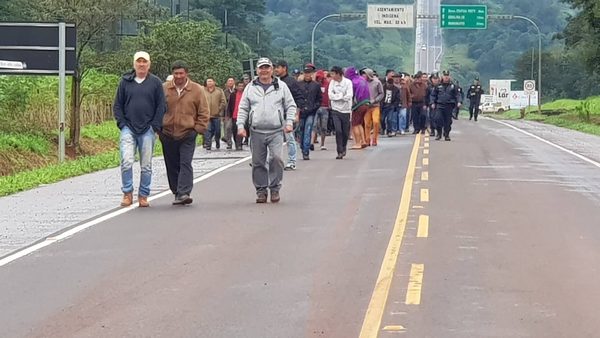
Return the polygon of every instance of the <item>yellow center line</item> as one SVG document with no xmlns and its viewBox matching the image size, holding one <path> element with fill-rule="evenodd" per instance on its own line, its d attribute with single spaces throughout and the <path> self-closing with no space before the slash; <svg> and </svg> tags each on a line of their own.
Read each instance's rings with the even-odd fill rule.
<svg viewBox="0 0 600 338">
<path fill-rule="evenodd" d="M 423 158 L 422 161 L 423 166 L 428 166 L 429 164 L 429 158 Z"/>
<path fill-rule="evenodd" d="M 429 202 L 429 189 L 425 188 L 422 188 L 420 192 L 420 201 L 423 202 Z"/>
<path fill-rule="evenodd" d="M 405 304 L 410 305 L 419 305 L 421 300 L 421 295 L 423 278 L 424 268 L 424 264 L 412 264 L 411 269 L 408 287 L 406 295 Z"/>
<path fill-rule="evenodd" d="M 380 328 L 382 319 L 389 293 L 406 226 L 409 211 L 418 152 L 421 139 L 420 133 L 416 135 L 406 174 L 399 207 L 394 227 L 392 233 L 372 295 L 369 305 L 367 309 L 359 337 L 362 338 L 377 338 Z"/>
<path fill-rule="evenodd" d="M 424 149 L 423 152 L 424 155 L 429 155 L 429 149 Z"/>
<path fill-rule="evenodd" d="M 429 216 L 427 215 L 420 215 L 419 218 L 418 230 L 417 237 L 420 238 L 427 238 L 428 236 L 429 222 Z"/>
<path fill-rule="evenodd" d="M 429 179 L 428 171 L 423 171 L 421 174 L 421 181 L 428 181 Z"/>
</svg>

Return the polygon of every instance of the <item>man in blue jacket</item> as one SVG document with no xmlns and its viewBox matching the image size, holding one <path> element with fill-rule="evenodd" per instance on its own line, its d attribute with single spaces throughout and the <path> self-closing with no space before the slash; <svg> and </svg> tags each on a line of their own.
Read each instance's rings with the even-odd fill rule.
<svg viewBox="0 0 600 338">
<path fill-rule="evenodd" d="M 141 51 L 135 53 L 133 61 L 134 70 L 123 75 L 116 93 L 113 110 L 117 125 L 120 130 L 120 149 L 122 186 L 123 198 L 120 206 L 127 207 L 133 203 L 133 166 L 136 150 L 139 152 L 140 159 L 141 173 L 138 195 L 138 202 L 140 207 L 149 207 L 148 198 L 150 192 L 152 169 L 152 156 L 156 137 L 155 133 L 161 132 L 163 118 L 166 108 L 165 98 L 161 79 L 150 73 L 150 55 L 146 52 Z"/>
</svg>

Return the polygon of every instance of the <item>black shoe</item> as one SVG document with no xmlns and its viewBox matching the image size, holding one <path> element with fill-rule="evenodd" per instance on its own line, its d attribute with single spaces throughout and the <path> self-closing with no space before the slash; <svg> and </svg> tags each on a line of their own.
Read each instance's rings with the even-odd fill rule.
<svg viewBox="0 0 600 338">
<path fill-rule="evenodd" d="M 270 199 L 272 203 L 278 203 L 280 200 L 280 196 L 278 191 L 271 191 L 271 195 Z"/>
<path fill-rule="evenodd" d="M 435 138 L 435 140 L 441 140 L 441 135 L 437 135 Z"/>
<path fill-rule="evenodd" d="M 430 134 L 430 137 L 435 137 L 435 132 L 430 132 L 429 136 Z"/>
<path fill-rule="evenodd" d="M 418 130 L 414 130 L 412 134 L 414 135 L 419 133 L 419 131 Z"/>
<path fill-rule="evenodd" d="M 342 157 L 345 157 L 346 155 L 346 151 L 342 152 Z"/>
<path fill-rule="evenodd" d="M 309 155 L 307 154 L 303 154 L 303 160 L 310 160 Z"/>
<path fill-rule="evenodd" d="M 336 159 L 341 160 L 339 159 L 343 159 L 343 155 L 342 154 L 338 154 L 336 157 Z"/>
<path fill-rule="evenodd" d="M 448 136 L 446 136 L 445 139 L 445 141 L 451 141 L 451 138 Z"/>
<path fill-rule="evenodd" d="M 232 148 L 231 144 L 230 146 L 229 144 L 226 148 L 227 150 L 231 150 Z"/>
<path fill-rule="evenodd" d="M 256 203 L 266 203 L 267 201 L 267 194 L 266 192 L 262 192 L 257 194 Z"/>
<path fill-rule="evenodd" d="M 315 147 L 314 149 L 314 144 L 311 144 L 309 149 L 312 151 L 314 151 Z"/>
<path fill-rule="evenodd" d="M 179 196 L 175 197 L 174 201 L 171 203 L 174 205 L 185 205 L 190 204 L 194 201 L 193 200 L 188 194 L 186 194 Z"/>
</svg>

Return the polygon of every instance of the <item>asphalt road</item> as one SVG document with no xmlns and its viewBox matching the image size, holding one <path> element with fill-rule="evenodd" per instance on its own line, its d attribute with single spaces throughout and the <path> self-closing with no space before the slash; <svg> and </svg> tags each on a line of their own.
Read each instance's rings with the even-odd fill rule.
<svg viewBox="0 0 600 338">
<path fill-rule="evenodd" d="M 196 184 L 191 207 L 172 207 L 170 196 L 153 201 L 151 209 L 126 212 L 0 268 L 0 335 L 4 337 L 405 337 L 594 337 L 600 329 L 595 313 L 600 299 L 598 288 L 600 253 L 600 167 L 488 119 L 477 123 L 461 120 L 456 123 L 452 143 L 411 136 L 381 139 L 379 147 L 349 153 L 347 160 L 335 160 L 333 150 L 312 152 L 311 161 L 300 161 L 296 172 L 285 172 L 280 204 L 255 205 L 249 167 L 245 162 Z"/>
</svg>

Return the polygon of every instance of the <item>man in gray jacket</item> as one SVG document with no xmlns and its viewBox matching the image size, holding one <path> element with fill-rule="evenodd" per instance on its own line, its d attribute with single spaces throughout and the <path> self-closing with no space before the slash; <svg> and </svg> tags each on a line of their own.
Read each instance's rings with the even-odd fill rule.
<svg viewBox="0 0 600 338">
<path fill-rule="evenodd" d="M 296 117 L 296 104 L 287 85 L 273 77 L 273 63 L 267 58 L 260 58 L 257 63 L 257 70 L 258 78 L 250 83 L 246 87 L 242 96 L 239 108 L 237 121 L 238 135 L 242 137 L 247 136 L 244 125 L 248 120 L 251 134 L 250 145 L 252 156 L 252 176 L 257 195 L 256 203 L 267 203 L 268 188 L 271 194 L 271 203 L 277 203 L 280 199 L 279 192 L 283 175 L 284 164 L 282 158 L 283 136 L 282 131 L 289 133 L 293 131 L 293 123 Z"/>
</svg>

